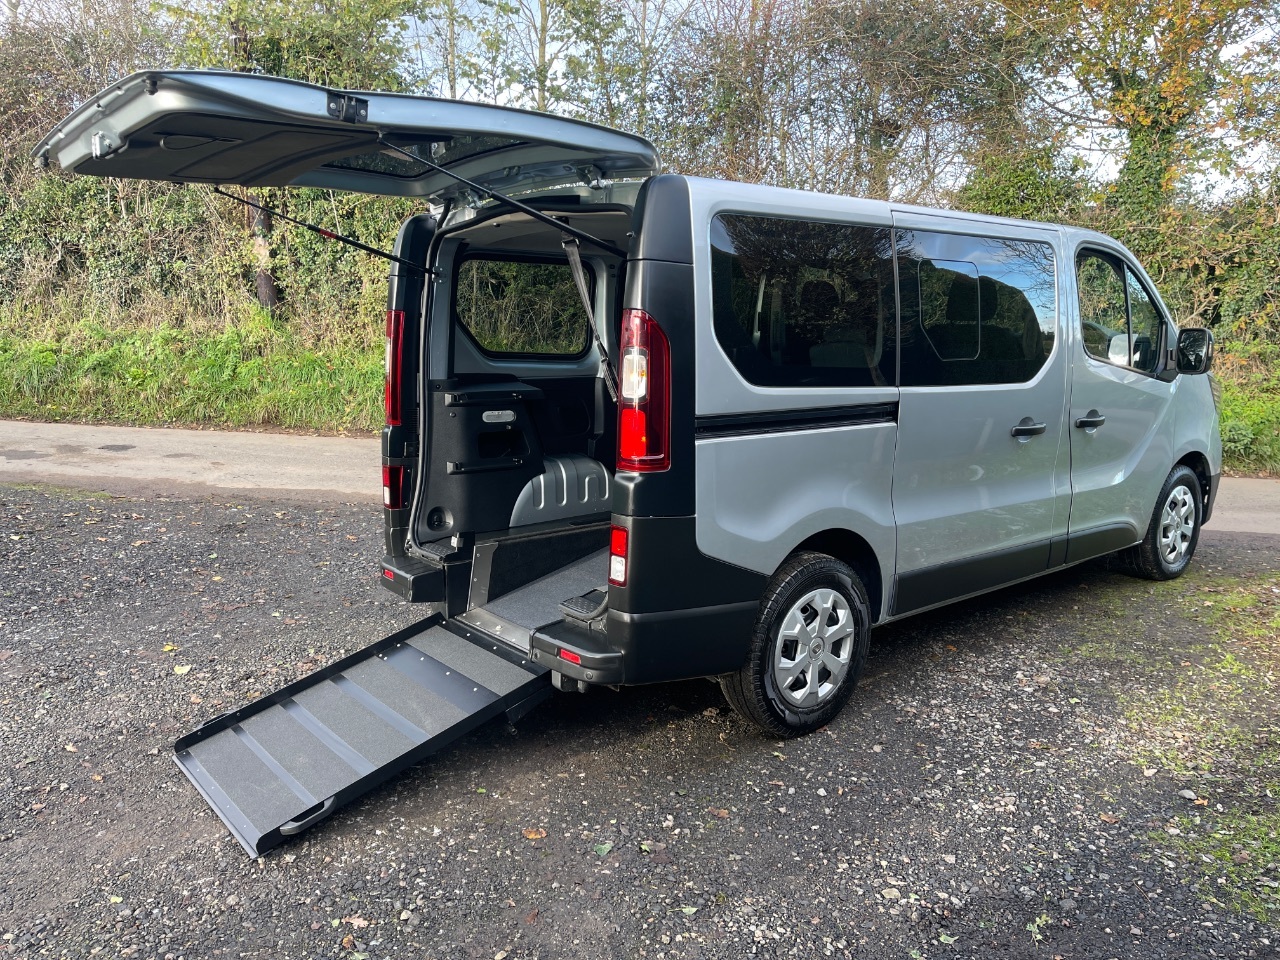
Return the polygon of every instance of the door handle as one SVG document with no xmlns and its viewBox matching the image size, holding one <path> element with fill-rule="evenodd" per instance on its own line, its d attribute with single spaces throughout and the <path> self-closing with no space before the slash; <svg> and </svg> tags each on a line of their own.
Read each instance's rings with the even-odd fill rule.
<svg viewBox="0 0 1280 960">
<path fill-rule="evenodd" d="M 1077 428 L 1090 429 L 1096 428 L 1104 424 L 1106 420 L 1105 415 L 1100 414 L 1097 409 L 1092 409 L 1084 416 L 1080 417 L 1075 420 L 1075 425 Z"/>
<path fill-rule="evenodd" d="M 1011 428 L 1011 436 L 1023 441 L 1027 440 L 1031 437 L 1040 435 L 1046 432 L 1047 427 L 1045 422 L 1036 422 L 1030 417 L 1024 417 L 1017 425 Z"/>
</svg>

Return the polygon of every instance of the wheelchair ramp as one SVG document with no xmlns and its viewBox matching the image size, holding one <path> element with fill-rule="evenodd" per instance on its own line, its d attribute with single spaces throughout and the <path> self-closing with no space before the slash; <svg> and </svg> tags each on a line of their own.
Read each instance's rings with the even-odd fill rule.
<svg viewBox="0 0 1280 960">
<path fill-rule="evenodd" d="M 552 692 L 548 672 L 511 648 L 434 616 L 245 707 L 211 721 L 174 744 L 176 762 L 251 856 L 257 856 L 322 820 L 387 779 L 451 743 L 483 723 L 504 713 L 514 720 Z"/>
</svg>

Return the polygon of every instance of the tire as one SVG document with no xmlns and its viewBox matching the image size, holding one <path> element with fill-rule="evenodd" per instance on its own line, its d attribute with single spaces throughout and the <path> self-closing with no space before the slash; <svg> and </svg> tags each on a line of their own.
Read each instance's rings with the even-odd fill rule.
<svg viewBox="0 0 1280 960">
<path fill-rule="evenodd" d="M 846 704 L 864 668 L 869 642 L 870 616 L 865 587 L 850 566 L 824 554 L 803 551 L 787 559 L 768 584 L 753 631 L 747 661 L 739 671 L 720 678 L 722 690 L 734 710 L 769 735 L 786 738 L 808 733 L 827 725 Z M 818 635 L 817 624 L 825 609 L 825 629 Z"/>
<path fill-rule="evenodd" d="M 1185 571 L 1193 556 L 1198 542 L 1203 504 L 1199 480 L 1190 468 L 1180 465 L 1173 469 L 1163 486 L 1154 508 L 1146 534 L 1141 542 L 1123 552 L 1122 557 L 1130 571 L 1137 576 L 1156 581 L 1165 581 L 1177 578 Z"/>
</svg>

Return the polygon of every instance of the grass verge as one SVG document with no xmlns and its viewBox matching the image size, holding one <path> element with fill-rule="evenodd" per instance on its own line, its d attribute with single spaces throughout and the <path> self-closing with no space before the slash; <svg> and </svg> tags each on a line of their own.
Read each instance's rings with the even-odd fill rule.
<svg viewBox="0 0 1280 960">
<path fill-rule="evenodd" d="M 1134 698 L 1126 712 L 1126 724 L 1136 737 L 1132 753 L 1137 763 L 1166 770 L 1195 791 L 1193 812 L 1180 817 L 1153 836 L 1161 849 L 1175 852 L 1198 873 L 1202 895 L 1268 923 L 1280 921 L 1280 574 L 1270 573 L 1247 578 L 1206 581 L 1190 591 L 1168 585 L 1185 615 L 1204 624 L 1212 638 L 1181 664 L 1184 671 L 1174 683 Z"/>
<path fill-rule="evenodd" d="M 139 424 L 191 424 L 242 427 L 259 425 L 339 431 L 374 431 L 380 426 L 383 367 L 380 345 L 358 342 L 311 345 L 264 317 L 254 316 L 222 330 L 197 331 L 163 324 L 149 329 L 119 330 L 85 320 L 46 338 L 27 338 L 11 330 L 0 333 L 0 416 Z"/>
<path fill-rule="evenodd" d="M 1236 472 L 1280 474 L 1280 344 L 1249 345 L 1234 345 L 1218 354 L 1214 366 L 1223 388 L 1220 418 L 1225 468 Z"/>
</svg>

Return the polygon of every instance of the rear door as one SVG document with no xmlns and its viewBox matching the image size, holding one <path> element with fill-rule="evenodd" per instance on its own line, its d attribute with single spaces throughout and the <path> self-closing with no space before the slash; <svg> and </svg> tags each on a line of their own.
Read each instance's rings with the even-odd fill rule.
<svg viewBox="0 0 1280 960">
<path fill-rule="evenodd" d="M 1049 566 L 1051 538 L 1066 533 L 1066 446 L 1063 436 L 1066 378 L 1065 352 L 1058 336 L 1055 233 L 1030 226 L 1006 227 L 917 214 L 894 213 L 900 311 L 899 380 L 901 391 L 897 450 L 893 478 L 893 503 L 898 533 L 897 583 L 893 613 L 903 614 L 1029 576 Z"/>
<path fill-rule="evenodd" d="M 644 139 L 589 123 L 496 106 L 396 94 L 337 91 L 286 79 L 215 71 L 147 71 L 125 78 L 82 105 L 42 139 L 33 152 L 38 162 L 56 161 L 64 169 L 81 174 L 179 182 L 253 186 L 307 186 L 411 197 L 465 196 L 468 189 L 435 167 L 443 167 L 487 189 L 523 190 L 560 184 L 647 176 L 658 168 L 656 150 Z"/>
</svg>

